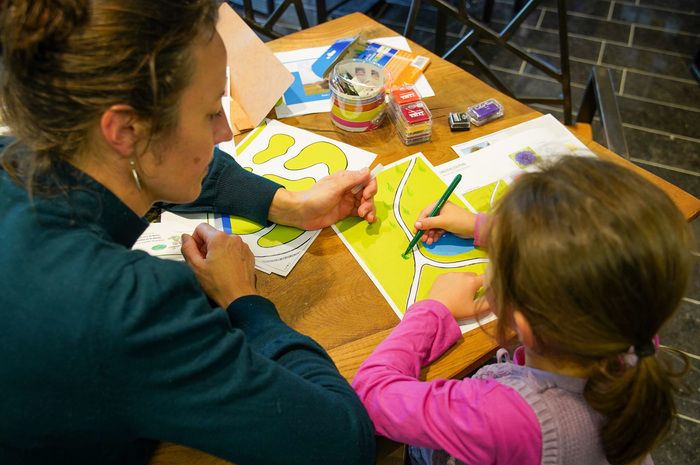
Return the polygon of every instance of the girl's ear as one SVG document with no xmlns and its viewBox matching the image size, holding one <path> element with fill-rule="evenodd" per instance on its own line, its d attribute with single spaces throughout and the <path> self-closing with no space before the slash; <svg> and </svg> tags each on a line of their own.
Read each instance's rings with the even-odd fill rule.
<svg viewBox="0 0 700 465">
<path fill-rule="evenodd" d="M 530 325 L 524 315 L 519 311 L 515 310 L 513 314 L 513 320 L 515 325 L 515 329 L 518 335 L 520 342 L 528 349 L 534 349 L 536 341 Z"/>
<path fill-rule="evenodd" d="M 138 143 L 142 135 L 143 129 L 132 107 L 124 104 L 117 104 L 110 107 L 103 113 L 100 119 L 100 132 L 106 143 L 120 156 L 126 158 L 130 158 L 135 154 Z"/>
</svg>

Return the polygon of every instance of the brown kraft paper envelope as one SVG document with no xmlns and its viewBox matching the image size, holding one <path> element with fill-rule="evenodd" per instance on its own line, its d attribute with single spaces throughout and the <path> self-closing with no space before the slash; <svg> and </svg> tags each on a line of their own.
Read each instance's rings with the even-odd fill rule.
<svg viewBox="0 0 700 465">
<path fill-rule="evenodd" d="M 230 69 L 230 111 L 233 135 L 257 126 L 274 106 L 293 81 L 293 76 L 228 4 L 224 3 L 219 7 L 219 19 L 217 25 L 217 30 L 225 43 L 227 51 L 227 62 Z"/>
</svg>

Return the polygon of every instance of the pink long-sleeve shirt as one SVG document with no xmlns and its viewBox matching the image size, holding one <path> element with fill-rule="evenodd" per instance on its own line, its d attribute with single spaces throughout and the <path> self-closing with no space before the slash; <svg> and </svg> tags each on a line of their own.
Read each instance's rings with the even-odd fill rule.
<svg viewBox="0 0 700 465">
<path fill-rule="evenodd" d="M 400 323 L 361 366 L 352 384 L 368 411 L 378 433 L 393 440 L 413 445 L 443 450 L 466 463 L 475 464 L 540 464 L 542 455 L 542 437 L 538 418 L 528 402 L 514 389 L 493 379 L 435 380 L 427 382 L 418 380 L 421 368 L 435 360 L 461 337 L 459 327 L 447 308 L 439 302 L 426 299 L 411 306 Z"/>
</svg>

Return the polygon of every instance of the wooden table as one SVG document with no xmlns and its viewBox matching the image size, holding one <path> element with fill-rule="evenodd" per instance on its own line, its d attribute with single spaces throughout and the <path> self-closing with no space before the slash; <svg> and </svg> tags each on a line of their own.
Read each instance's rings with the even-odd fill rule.
<svg viewBox="0 0 700 465">
<path fill-rule="evenodd" d="M 398 318 L 364 271 L 330 228 L 326 228 L 287 278 L 258 273 L 258 289 L 275 303 L 284 321 L 297 330 L 310 336 L 326 348 L 344 377 L 351 380 L 360 364 L 398 323 Z M 337 129 L 325 113 L 284 119 L 285 123 L 354 145 L 378 154 L 377 161 L 386 165 L 421 150 L 434 166 L 458 157 L 450 146 L 538 117 L 540 113 L 502 94 L 458 67 L 440 58 L 411 41 L 412 51 L 429 56 L 432 61 L 425 74 L 437 95 L 426 99 L 433 116 L 432 142 L 408 147 L 403 145 L 388 122 L 376 131 L 365 133 L 350 133 Z M 361 31 L 366 38 L 390 36 L 398 34 L 358 12 L 267 43 L 276 52 L 328 45 L 338 38 L 352 36 Z M 495 341 L 483 331 L 477 329 L 467 334 L 441 358 L 425 370 L 425 378 L 454 377 L 471 371 L 490 357 L 497 348 Z M 467 132 L 451 132 L 447 120 L 448 112 L 463 111 L 469 105 L 482 101 L 495 96 L 505 107 L 505 117 Z M 670 195 L 689 220 L 700 213 L 700 200 L 625 160 L 592 141 L 583 142 L 601 157 L 626 165 L 653 181 Z M 216 464 L 225 462 L 202 453 L 171 444 L 163 444 L 151 464 Z M 492 323 L 484 326 L 488 331 Z"/>
</svg>

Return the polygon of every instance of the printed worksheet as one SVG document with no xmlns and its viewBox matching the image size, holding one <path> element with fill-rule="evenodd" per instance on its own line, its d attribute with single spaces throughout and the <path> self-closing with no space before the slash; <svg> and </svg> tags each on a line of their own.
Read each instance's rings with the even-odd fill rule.
<svg viewBox="0 0 700 465">
<path fill-rule="evenodd" d="M 302 191 L 310 188 L 322 178 L 341 170 L 358 170 L 370 166 L 377 154 L 273 120 L 261 125 L 249 134 L 238 146 L 234 157 L 242 167 L 282 185 L 290 191 Z M 256 264 L 261 270 L 286 276 L 313 242 L 321 230 L 305 231 L 289 226 L 274 224 L 268 226 L 255 223 L 246 219 L 229 215 L 214 215 L 213 225 L 227 233 L 239 235 L 250 247 L 256 258 Z"/>
<path fill-rule="evenodd" d="M 426 297 L 435 279 L 441 274 L 458 271 L 483 274 L 488 260 L 484 251 L 474 247 L 473 240 L 459 238 L 451 234 L 445 234 L 437 243 L 427 246 L 421 240 L 405 259 L 402 254 L 414 235 L 413 225 L 419 214 L 429 202 L 437 200 L 446 189 L 446 183 L 441 180 L 430 163 L 422 154 L 418 153 L 389 165 L 377 176 L 378 192 L 375 198 L 377 221 L 371 224 L 351 218 L 340 221 L 333 228 L 369 276 L 400 319 L 411 304 Z M 460 322 L 463 333 L 475 328 L 480 324 L 474 320 Z M 453 194 L 449 200 L 463 207 L 468 208 L 458 195 Z M 479 320 L 482 324 L 494 318 L 490 316 Z"/>
</svg>

